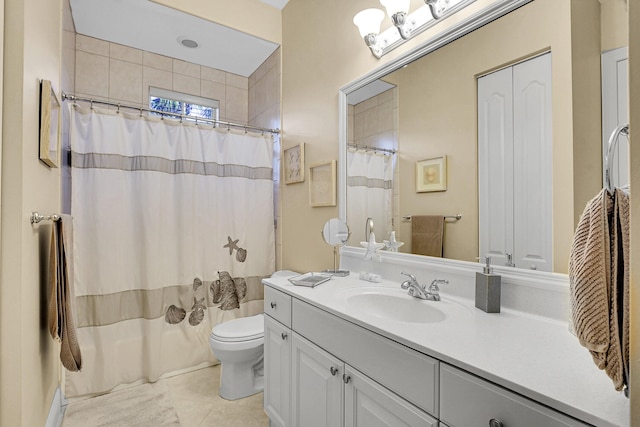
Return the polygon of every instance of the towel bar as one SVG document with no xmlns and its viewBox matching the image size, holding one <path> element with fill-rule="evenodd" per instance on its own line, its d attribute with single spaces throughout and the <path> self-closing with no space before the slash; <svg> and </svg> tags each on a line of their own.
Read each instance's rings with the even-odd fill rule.
<svg viewBox="0 0 640 427">
<path fill-rule="evenodd" d="M 42 215 L 38 212 L 36 211 L 32 211 L 30 218 L 30 220 L 31 224 L 35 224 L 40 222 L 44 220 L 58 221 L 60 219 L 60 215 L 56 214 L 55 213 L 47 216 Z"/>
<path fill-rule="evenodd" d="M 462 218 L 462 214 L 458 214 L 454 215 L 445 215 L 444 218 L 447 219 L 454 219 L 454 221 L 457 221 L 461 219 Z M 411 221 L 412 215 L 405 215 L 401 218 L 406 221 Z"/>
</svg>

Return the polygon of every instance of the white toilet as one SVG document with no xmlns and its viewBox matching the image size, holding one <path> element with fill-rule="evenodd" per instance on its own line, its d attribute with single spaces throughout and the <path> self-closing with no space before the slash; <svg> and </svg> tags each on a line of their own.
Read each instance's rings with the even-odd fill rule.
<svg viewBox="0 0 640 427">
<path fill-rule="evenodd" d="M 212 351 L 221 363 L 221 372 L 219 394 L 223 399 L 234 400 L 249 396 L 261 392 L 264 387 L 264 371 L 263 367 L 264 357 L 264 318 L 262 313 L 254 316 L 235 319 L 218 324 L 213 328 L 209 340 Z"/>
</svg>

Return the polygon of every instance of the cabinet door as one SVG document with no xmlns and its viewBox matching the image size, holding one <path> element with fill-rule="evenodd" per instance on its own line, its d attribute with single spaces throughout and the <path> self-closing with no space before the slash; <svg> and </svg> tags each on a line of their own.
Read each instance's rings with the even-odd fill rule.
<svg viewBox="0 0 640 427">
<path fill-rule="evenodd" d="M 292 379 L 292 425 L 303 427 L 339 427 L 343 425 L 343 363 L 339 360 L 294 332 L 292 343 L 292 362 L 293 366 Z"/>
<path fill-rule="evenodd" d="M 552 167 L 553 163 L 552 150 L 552 110 L 551 53 L 546 54 L 513 66 L 514 138 L 514 199 L 514 244 L 513 261 L 517 267 L 545 271 L 552 271 Z"/>
<path fill-rule="evenodd" d="M 264 368 L 265 372 L 264 399 L 264 407 L 273 427 L 286 427 L 290 426 L 291 376 L 291 331 L 270 317 L 265 315 L 264 342 Z"/>
<path fill-rule="evenodd" d="M 438 427 L 438 421 L 375 382 L 353 368 L 345 366 L 345 427 Z"/>
<path fill-rule="evenodd" d="M 509 67 L 478 79 L 478 168 L 479 202 L 479 245 L 480 256 L 491 256 L 494 264 L 504 264 L 506 260 L 506 253 L 513 253 L 513 121 L 513 92 L 512 71 Z"/>
</svg>

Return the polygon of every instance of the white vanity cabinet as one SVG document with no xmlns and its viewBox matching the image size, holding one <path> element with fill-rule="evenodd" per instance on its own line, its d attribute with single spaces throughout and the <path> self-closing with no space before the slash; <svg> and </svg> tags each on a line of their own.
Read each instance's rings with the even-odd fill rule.
<svg viewBox="0 0 640 427">
<path fill-rule="evenodd" d="M 265 376 L 264 407 L 272 426 L 285 427 L 374 427 L 378 426 L 437 427 L 439 422 L 420 407 L 428 407 L 432 414 L 437 413 L 437 397 L 438 362 L 403 346 L 271 288 L 265 287 Z M 372 378 L 349 365 L 346 361 L 368 370 Z M 420 408 L 407 399 L 418 400 Z M 288 301 L 290 308 L 283 307 Z"/>
<path fill-rule="evenodd" d="M 475 376 L 454 367 L 442 363 L 440 369 L 440 420 L 449 427 L 483 426 L 492 427 L 508 427 L 512 426 L 523 427 L 549 427 L 588 426 L 583 423 Z"/>
</svg>

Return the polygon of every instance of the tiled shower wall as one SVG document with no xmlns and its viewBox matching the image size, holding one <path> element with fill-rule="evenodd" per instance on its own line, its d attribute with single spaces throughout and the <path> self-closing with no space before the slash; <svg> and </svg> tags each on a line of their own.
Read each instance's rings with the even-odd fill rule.
<svg viewBox="0 0 640 427">
<path fill-rule="evenodd" d="M 148 107 L 149 87 L 155 87 L 217 100 L 220 102 L 220 120 L 244 124 L 248 122 L 248 78 L 234 74 L 102 40 L 78 34 L 76 38 L 76 72 L 75 91 L 78 96 L 144 107 Z"/>
</svg>

